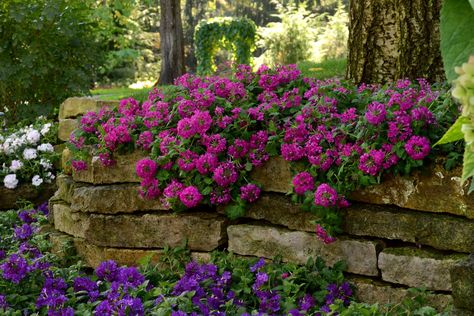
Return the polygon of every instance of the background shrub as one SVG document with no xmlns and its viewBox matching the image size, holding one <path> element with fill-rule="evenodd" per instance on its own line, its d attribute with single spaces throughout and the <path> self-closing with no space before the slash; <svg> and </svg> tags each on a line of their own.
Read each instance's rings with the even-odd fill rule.
<svg viewBox="0 0 474 316">
<path fill-rule="evenodd" d="M 7 119 L 11 121 L 18 120 L 20 107 L 29 109 L 23 113 L 31 113 L 30 109 L 41 104 L 40 113 L 48 113 L 67 97 L 80 94 L 88 91 L 92 84 L 92 79 L 98 66 L 103 61 L 104 53 L 101 46 L 92 0 L 36 0 L 32 1 L 2 0 L 0 4 L 0 69 L 0 102 L 5 108 Z"/>
</svg>

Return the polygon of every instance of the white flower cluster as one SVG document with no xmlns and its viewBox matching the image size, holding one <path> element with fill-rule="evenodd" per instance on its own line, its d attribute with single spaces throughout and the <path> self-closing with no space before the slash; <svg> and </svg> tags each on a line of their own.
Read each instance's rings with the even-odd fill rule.
<svg viewBox="0 0 474 316">
<path fill-rule="evenodd" d="M 21 181 L 27 181 L 35 186 L 39 186 L 43 183 L 51 183 L 55 178 L 53 167 L 53 160 L 57 155 L 54 151 L 54 147 L 49 141 L 54 141 L 55 137 L 51 122 L 45 122 L 20 128 L 14 132 L 4 135 L 0 135 L 0 182 L 3 177 L 3 183 L 6 188 L 11 189 L 15 189 Z"/>
</svg>

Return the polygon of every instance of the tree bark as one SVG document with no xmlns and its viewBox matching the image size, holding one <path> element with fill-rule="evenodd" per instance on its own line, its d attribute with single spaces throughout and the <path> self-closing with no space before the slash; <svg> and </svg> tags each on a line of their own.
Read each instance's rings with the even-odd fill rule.
<svg viewBox="0 0 474 316">
<path fill-rule="evenodd" d="M 439 21 L 441 4 L 442 0 L 350 0 L 350 23 L 348 63 L 346 73 L 346 77 L 353 80 L 357 83 L 379 83 L 404 78 L 415 79 L 423 77 L 432 82 L 445 80 L 440 49 L 440 40 Z"/>
<path fill-rule="evenodd" d="M 160 78 L 158 82 L 160 84 L 173 84 L 174 79 L 185 73 L 184 54 L 184 45 L 181 15 L 180 0 L 160 0 L 161 17 L 160 24 L 160 30 L 161 52 L 162 58 Z"/>
</svg>

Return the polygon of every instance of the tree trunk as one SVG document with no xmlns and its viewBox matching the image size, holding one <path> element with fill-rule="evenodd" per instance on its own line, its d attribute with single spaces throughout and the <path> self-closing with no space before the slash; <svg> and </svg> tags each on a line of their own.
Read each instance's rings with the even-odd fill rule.
<svg viewBox="0 0 474 316">
<path fill-rule="evenodd" d="M 445 80 L 440 50 L 440 33 L 439 28 L 441 0 L 350 0 L 350 23 L 348 63 L 346 73 L 346 77 L 353 80 L 357 83 L 377 83 L 404 78 L 415 79 L 423 77 L 432 82 Z"/>
<path fill-rule="evenodd" d="M 159 84 L 172 84 L 175 78 L 185 73 L 184 58 L 184 48 L 183 33 L 181 15 L 180 0 L 160 0 L 160 8 L 161 12 L 160 29 L 161 53 L 162 57 Z"/>
</svg>

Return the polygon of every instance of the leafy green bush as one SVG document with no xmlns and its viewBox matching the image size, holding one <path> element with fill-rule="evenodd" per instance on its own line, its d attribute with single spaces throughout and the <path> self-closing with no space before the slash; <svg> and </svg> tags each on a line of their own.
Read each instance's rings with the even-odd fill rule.
<svg viewBox="0 0 474 316">
<path fill-rule="evenodd" d="M 277 3 L 278 14 L 276 16 L 282 21 L 269 23 L 266 27 L 262 27 L 258 29 L 259 37 L 258 46 L 265 49 L 262 62 L 269 65 L 286 64 L 291 64 L 312 58 L 312 43 L 316 39 L 318 28 L 321 24 L 323 16 L 316 16 L 308 11 L 304 5 L 297 6 L 291 3 L 285 6 L 281 3 Z"/>
<path fill-rule="evenodd" d="M 13 121 L 17 119 L 17 112 L 19 107 L 41 104 L 52 109 L 69 96 L 87 92 L 91 85 L 95 71 L 103 59 L 103 54 L 97 37 L 96 24 L 93 19 L 93 0 L 80 1 L 58 0 L 1 0 L 0 6 L 0 104 L 6 107 L 7 116 Z"/>
<path fill-rule="evenodd" d="M 196 56 L 198 65 L 197 70 L 198 74 L 209 74 L 216 70 L 214 62 L 214 57 L 219 49 L 226 49 L 232 53 L 234 61 L 239 64 L 251 64 L 251 55 L 255 47 L 256 31 L 256 27 L 254 22 L 246 18 L 233 18 L 227 17 L 225 18 L 215 18 L 201 21 L 197 27 L 195 33 Z"/>
</svg>

